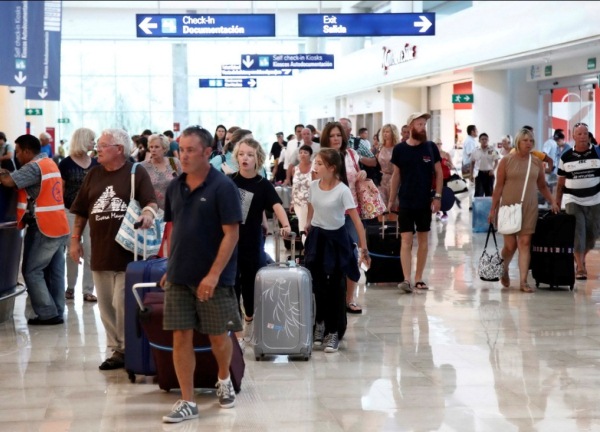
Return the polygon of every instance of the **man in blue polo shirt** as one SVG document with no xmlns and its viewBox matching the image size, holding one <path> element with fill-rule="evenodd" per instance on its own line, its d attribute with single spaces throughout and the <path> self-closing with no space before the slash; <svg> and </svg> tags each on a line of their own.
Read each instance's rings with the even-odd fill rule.
<svg viewBox="0 0 600 432">
<path fill-rule="evenodd" d="M 184 130 L 180 139 L 180 157 L 183 174 L 168 185 L 165 203 L 165 220 L 174 222 L 169 241 L 170 252 L 167 272 L 161 283 L 165 290 L 164 329 L 173 331 L 173 360 L 182 395 L 169 414 L 162 418 L 165 423 L 175 423 L 198 417 L 198 408 L 194 400 L 194 389 L 193 380 L 195 365 L 195 356 L 193 348 L 193 333 L 195 328 L 209 336 L 212 350 L 218 365 L 217 394 L 221 408 L 232 408 L 235 404 L 235 393 L 229 374 L 233 348 L 227 330 L 242 331 L 242 326 L 234 286 L 236 273 L 237 245 L 242 214 L 240 200 L 230 198 L 238 195 L 238 190 L 233 181 L 212 167 L 209 162 L 211 152 L 212 134 L 199 126 L 192 126 Z"/>
</svg>

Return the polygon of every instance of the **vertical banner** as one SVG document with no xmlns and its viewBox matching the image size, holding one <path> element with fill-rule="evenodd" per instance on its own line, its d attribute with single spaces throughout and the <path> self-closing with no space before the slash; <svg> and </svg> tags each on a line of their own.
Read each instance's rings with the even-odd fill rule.
<svg viewBox="0 0 600 432">
<path fill-rule="evenodd" d="M 61 50 L 61 38 L 62 6 L 61 1 L 43 1 L 43 46 L 43 77 L 41 85 L 37 86 L 33 85 L 27 85 L 26 94 L 26 99 L 31 100 L 52 100 L 56 101 L 60 100 L 60 72 Z"/>
<path fill-rule="evenodd" d="M 28 1 L 1 1 L 0 6 L 0 27 L 2 34 L 0 41 L 0 85 L 17 86 L 42 86 L 43 82 L 44 44 L 43 28 L 44 2 Z"/>
</svg>

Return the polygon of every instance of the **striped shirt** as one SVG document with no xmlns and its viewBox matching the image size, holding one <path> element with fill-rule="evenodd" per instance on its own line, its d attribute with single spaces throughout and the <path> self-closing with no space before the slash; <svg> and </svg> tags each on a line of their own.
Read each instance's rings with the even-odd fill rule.
<svg viewBox="0 0 600 432">
<path fill-rule="evenodd" d="M 565 183 L 563 199 L 563 204 L 574 203 L 584 206 L 592 206 L 600 203 L 600 159 L 598 153 L 591 147 L 583 152 L 578 152 L 573 149 L 569 149 L 561 156 L 557 172 L 558 176 L 565 177 Z"/>
</svg>

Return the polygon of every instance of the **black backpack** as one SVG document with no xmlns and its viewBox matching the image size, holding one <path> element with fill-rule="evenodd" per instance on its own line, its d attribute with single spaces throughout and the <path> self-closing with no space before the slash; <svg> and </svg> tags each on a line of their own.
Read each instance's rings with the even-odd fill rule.
<svg viewBox="0 0 600 432">
<path fill-rule="evenodd" d="M 366 166 L 359 162 L 360 169 L 366 172 L 368 178 L 372 180 L 376 186 L 380 185 L 382 178 L 381 166 L 376 158 L 376 167 L 370 167 Z M 353 150 L 358 151 L 359 146 L 361 138 L 357 137 L 353 137 Z"/>
</svg>

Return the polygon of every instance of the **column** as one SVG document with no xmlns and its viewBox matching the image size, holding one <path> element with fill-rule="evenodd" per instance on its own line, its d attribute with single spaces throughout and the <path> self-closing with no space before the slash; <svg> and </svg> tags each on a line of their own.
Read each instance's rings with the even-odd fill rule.
<svg viewBox="0 0 600 432">
<path fill-rule="evenodd" d="M 512 108 L 511 95 L 507 71 L 490 71 L 486 72 L 475 72 L 473 76 L 473 93 L 474 97 L 473 110 L 473 121 L 480 133 L 486 132 L 490 138 L 490 143 L 497 143 L 502 135 L 509 133 L 513 135 L 510 118 L 510 112 Z"/>
<path fill-rule="evenodd" d="M 187 43 L 174 43 L 172 46 L 172 62 L 173 96 L 173 122 L 179 122 L 182 130 L 189 125 L 188 81 L 187 48 Z"/>
<path fill-rule="evenodd" d="M 6 134 L 8 140 L 13 143 L 16 138 L 26 132 L 25 105 L 25 87 L 16 87 L 0 86 L 0 130 Z"/>
</svg>

